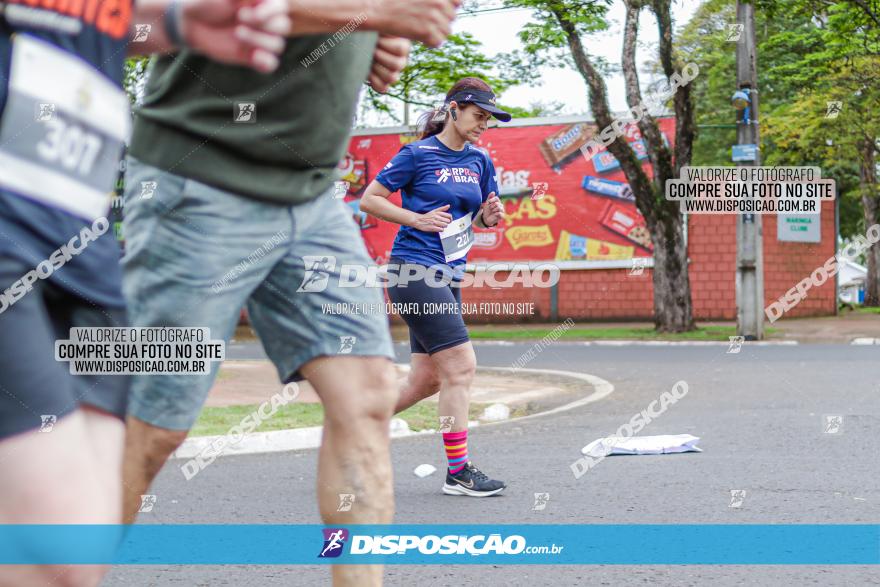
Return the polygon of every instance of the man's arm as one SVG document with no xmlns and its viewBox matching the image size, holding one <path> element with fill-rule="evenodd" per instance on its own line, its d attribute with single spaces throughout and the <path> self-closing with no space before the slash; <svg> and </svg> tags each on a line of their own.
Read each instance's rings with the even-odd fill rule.
<svg viewBox="0 0 880 587">
<path fill-rule="evenodd" d="M 249 66 L 260 71 L 271 72 L 279 65 L 277 55 L 283 51 L 285 44 L 284 34 L 290 27 L 290 18 L 286 11 L 286 0 L 264 0 L 260 3 L 266 16 L 259 26 L 244 25 L 237 20 L 239 0 L 136 0 L 132 22 L 132 42 L 129 46 L 129 54 L 165 53 L 180 49 L 182 44 L 219 62 Z"/>
<path fill-rule="evenodd" d="M 301 35 L 336 32 L 347 25 L 355 26 L 363 30 L 376 31 L 387 35 L 407 38 L 435 47 L 439 46 L 451 31 L 451 23 L 462 0 L 286 0 L 289 4 L 289 13 L 293 23 L 289 35 Z M 263 21 L 268 11 L 259 5 L 252 7 L 243 7 L 239 15 L 240 21 L 257 26 Z"/>
</svg>

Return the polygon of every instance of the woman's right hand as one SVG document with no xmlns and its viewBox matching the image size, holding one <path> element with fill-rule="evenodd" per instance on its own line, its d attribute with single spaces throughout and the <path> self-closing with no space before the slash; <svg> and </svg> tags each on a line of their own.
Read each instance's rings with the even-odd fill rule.
<svg viewBox="0 0 880 587">
<path fill-rule="evenodd" d="M 450 207 L 450 205 L 445 205 L 424 214 L 417 214 L 415 220 L 410 226 L 424 232 L 442 232 L 452 220 L 452 216 L 446 212 Z"/>
</svg>

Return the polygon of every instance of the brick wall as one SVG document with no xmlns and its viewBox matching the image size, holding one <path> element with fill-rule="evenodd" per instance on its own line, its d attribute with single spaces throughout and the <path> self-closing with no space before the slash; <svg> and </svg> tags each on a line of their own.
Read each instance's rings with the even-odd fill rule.
<svg viewBox="0 0 880 587">
<path fill-rule="evenodd" d="M 765 259 L 765 296 L 767 303 L 775 300 L 821 265 L 836 252 L 836 231 L 834 211 L 834 202 L 823 203 L 821 228 L 822 242 L 816 244 L 780 242 L 775 239 L 765 239 L 765 257 L 771 264 L 769 270 Z M 810 290 L 807 297 L 795 308 L 785 314 L 795 317 L 832 315 L 836 313 L 837 301 L 835 279 L 831 278 L 821 287 Z M 770 216 L 765 231 L 772 229 L 774 238 L 776 231 L 776 216 Z"/>
<path fill-rule="evenodd" d="M 689 220 L 689 270 L 695 318 L 699 320 L 715 319 L 732 320 L 736 319 L 735 287 L 736 265 L 736 215 L 692 215 Z M 651 269 L 646 269 L 641 276 L 630 275 L 628 269 L 562 271 L 558 288 L 558 317 L 588 320 L 651 320 L 653 313 L 653 293 Z M 776 215 L 765 215 L 763 221 L 765 306 L 776 299 L 820 266 L 835 253 L 835 219 L 833 202 L 824 202 L 821 223 L 822 242 L 816 244 L 781 242 L 777 240 Z M 547 320 L 551 319 L 551 293 L 549 289 L 517 287 L 504 289 L 468 288 L 463 291 L 463 303 L 474 304 L 497 302 L 518 303 L 534 302 L 534 315 L 527 317 L 503 313 L 497 316 L 471 315 L 468 322 Z M 807 298 L 784 316 L 789 317 L 832 315 L 836 312 L 835 282 L 831 278 L 821 287 L 810 290 Z"/>
<path fill-rule="evenodd" d="M 736 230 L 737 217 L 726 215 L 694 215 L 689 218 L 689 272 L 695 320 L 735 320 Z M 557 319 L 608 321 L 621 320 L 651 320 L 653 316 L 652 270 L 648 267 L 642 275 L 630 275 L 629 269 L 562 270 L 557 288 Z M 777 240 L 776 215 L 765 215 L 763 221 L 765 305 L 777 299 L 835 254 L 836 227 L 833 202 L 824 202 L 821 223 L 822 242 L 816 244 L 781 242 Z M 524 288 L 518 285 L 512 288 L 470 287 L 463 290 L 462 299 L 465 304 L 475 304 L 477 312 L 465 316 L 468 323 L 551 321 L 552 293 L 549 288 Z M 837 306 L 835 280 L 830 278 L 822 287 L 811 289 L 806 299 L 781 318 L 835 315 Z M 486 313 L 480 304 L 502 304 L 499 314 Z M 523 313 L 524 307 L 515 304 L 528 304 L 533 313 Z M 500 281 L 507 279 L 508 273 L 501 273 L 495 278 Z M 399 317 L 393 315 L 392 322 L 402 323 Z"/>
</svg>

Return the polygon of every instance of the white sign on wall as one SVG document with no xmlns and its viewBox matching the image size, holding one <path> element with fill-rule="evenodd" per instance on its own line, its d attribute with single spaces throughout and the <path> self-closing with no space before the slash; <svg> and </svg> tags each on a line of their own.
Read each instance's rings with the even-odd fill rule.
<svg viewBox="0 0 880 587">
<path fill-rule="evenodd" d="M 781 213 L 777 215 L 777 237 L 779 241 L 817 243 L 821 242 L 821 214 L 808 215 L 786 214 Z"/>
</svg>

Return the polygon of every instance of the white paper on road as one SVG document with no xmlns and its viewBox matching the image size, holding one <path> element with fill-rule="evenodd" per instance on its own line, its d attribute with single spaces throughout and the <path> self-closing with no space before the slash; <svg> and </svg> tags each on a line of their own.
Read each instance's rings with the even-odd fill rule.
<svg viewBox="0 0 880 587">
<path fill-rule="evenodd" d="M 432 474 L 436 471 L 435 467 L 429 464 L 421 464 L 414 469 L 414 474 L 419 477 L 423 478 L 428 476 Z"/>
<path fill-rule="evenodd" d="M 700 438 L 689 434 L 680 434 L 678 435 L 662 435 L 635 437 L 630 438 L 613 436 L 597 439 L 582 448 L 582 453 L 589 456 L 624 455 L 651 454 L 664 454 L 688 452 L 703 452 L 696 445 Z"/>
</svg>

